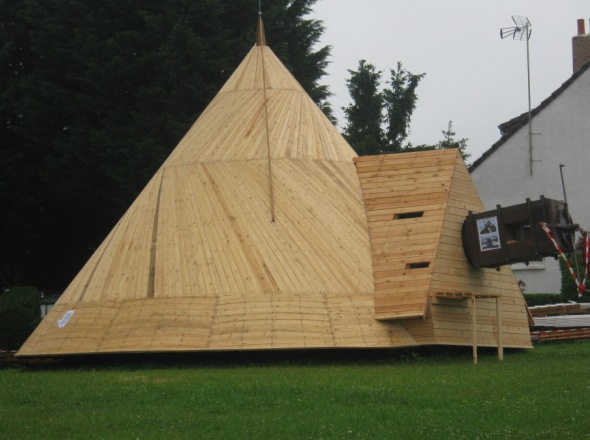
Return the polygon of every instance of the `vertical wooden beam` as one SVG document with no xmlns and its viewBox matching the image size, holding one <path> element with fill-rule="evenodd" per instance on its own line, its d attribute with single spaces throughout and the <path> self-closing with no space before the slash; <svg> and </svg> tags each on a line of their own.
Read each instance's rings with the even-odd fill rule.
<svg viewBox="0 0 590 440">
<path fill-rule="evenodd" d="M 264 112 L 266 136 L 267 152 L 268 164 L 269 186 L 270 208 L 270 219 L 274 224 L 275 218 L 274 193 L 273 186 L 272 161 L 272 155 L 270 141 L 270 134 L 268 116 L 267 81 L 263 48 L 261 43 L 260 48 L 260 54 L 262 65 L 263 95 L 264 93 Z M 259 23 L 262 23 L 261 18 Z M 259 31 L 263 34 L 263 31 Z"/>
<path fill-rule="evenodd" d="M 158 231 L 158 226 L 160 211 L 160 206 L 163 182 L 165 175 L 165 170 L 162 170 L 158 191 L 152 229 L 152 239 L 150 251 L 150 262 L 146 298 L 155 298 L 155 288 L 156 266 L 156 259 Z"/>
<path fill-rule="evenodd" d="M 478 360 L 477 351 L 477 332 L 476 327 L 477 323 L 476 314 L 476 297 L 472 295 L 472 341 L 473 361 L 474 365 L 477 365 Z"/>
<path fill-rule="evenodd" d="M 501 296 L 496 297 L 497 317 L 497 334 L 498 356 L 498 360 L 502 362 L 504 357 L 503 354 L 503 344 L 502 321 L 501 298 Z"/>
</svg>

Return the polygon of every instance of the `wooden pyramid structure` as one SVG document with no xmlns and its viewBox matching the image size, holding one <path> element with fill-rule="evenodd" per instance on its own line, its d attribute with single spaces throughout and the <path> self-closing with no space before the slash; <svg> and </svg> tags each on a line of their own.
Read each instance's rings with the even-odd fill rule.
<svg viewBox="0 0 590 440">
<path fill-rule="evenodd" d="M 437 343 L 471 345 L 474 328 L 480 345 L 496 346 L 498 334 L 504 334 L 504 347 L 530 347 L 526 307 L 510 270 L 471 269 L 461 250 L 460 226 L 468 210 L 484 210 L 459 155 L 453 151 L 417 153 L 359 158 L 268 47 L 260 23 L 256 44 L 20 350 L 17 356 L 49 356 L 103 353 L 353 347 L 398 347 Z M 499 297 L 504 318 L 499 329 L 493 294 Z M 471 316 L 476 311 L 466 299 L 478 294 L 477 327 Z M 421 217 L 403 217 L 403 213 L 423 211 Z"/>
</svg>

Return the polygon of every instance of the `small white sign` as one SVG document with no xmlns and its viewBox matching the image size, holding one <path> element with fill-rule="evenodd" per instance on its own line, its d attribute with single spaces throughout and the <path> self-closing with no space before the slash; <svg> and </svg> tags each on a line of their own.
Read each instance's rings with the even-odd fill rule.
<svg viewBox="0 0 590 440">
<path fill-rule="evenodd" d="M 489 218 L 478 219 L 477 221 L 479 240 L 480 244 L 480 248 L 481 252 L 493 250 L 502 248 L 501 247 L 498 226 L 498 222 L 497 217 L 487 217 Z"/>
<path fill-rule="evenodd" d="M 59 329 L 65 327 L 74 313 L 74 310 L 68 310 L 63 316 L 61 319 L 57 321 Z"/>
</svg>

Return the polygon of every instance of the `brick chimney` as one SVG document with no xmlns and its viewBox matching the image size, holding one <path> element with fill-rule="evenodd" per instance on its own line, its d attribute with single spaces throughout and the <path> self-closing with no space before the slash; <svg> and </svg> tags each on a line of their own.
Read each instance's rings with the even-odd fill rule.
<svg viewBox="0 0 590 440">
<path fill-rule="evenodd" d="M 573 73 L 575 73 L 584 65 L 590 61 L 590 34 L 586 34 L 585 27 L 585 23 L 584 19 L 577 19 L 578 35 L 574 36 L 572 39 L 573 67 Z"/>
</svg>

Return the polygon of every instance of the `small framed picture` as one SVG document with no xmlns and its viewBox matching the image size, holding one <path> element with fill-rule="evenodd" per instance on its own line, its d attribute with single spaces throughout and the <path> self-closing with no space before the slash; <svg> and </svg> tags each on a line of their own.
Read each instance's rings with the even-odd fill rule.
<svg viewBox="0 0 590 440">
<path fill-rule="evenodd" d="M 480 248 L 481 252 L 493 250 L 501 248 L 499 237 L 498 222 L 497 217 L 488 217 L 486 218 L 478 219 L 477 221 L 479 240 L 480 244 Z"/>
</svg>

